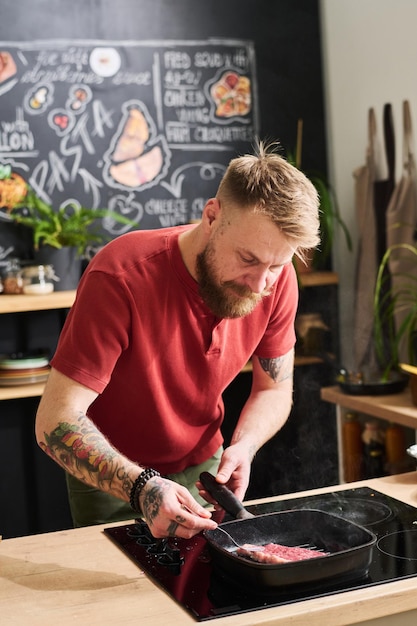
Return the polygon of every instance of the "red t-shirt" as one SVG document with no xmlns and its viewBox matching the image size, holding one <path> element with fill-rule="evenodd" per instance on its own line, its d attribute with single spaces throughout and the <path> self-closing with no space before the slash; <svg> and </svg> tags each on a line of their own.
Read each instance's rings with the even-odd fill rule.
<svg viewBox="0 0 417 626">
<path fill-rule="evenodd" d="M 164 474 L 175 473 L 207 460 L 223 442 L 220 428 L 224 413 L 222 393 L 253 354 L 266 358 L 278 357 L 288 352 L 295 343 L 294 320 L 298 299 L 298 287 L 292 263 L 284 268 L 271 295 L 264 299 L 250 315 L 237 319 L 219 319 L 214 316 L 198 294 L 198 286 L 184 265 L 178 245 L 178 236 L 187 226 L 147 231 L 137 231 L 118 237 L 104 247 L 91 261 L 80 282 L 75 302 L 66 320 L 52 364 L 57 370 L 100 394 L 87 413 L 118 450 L 141 465 L 154 467 Z"/>
</svg>

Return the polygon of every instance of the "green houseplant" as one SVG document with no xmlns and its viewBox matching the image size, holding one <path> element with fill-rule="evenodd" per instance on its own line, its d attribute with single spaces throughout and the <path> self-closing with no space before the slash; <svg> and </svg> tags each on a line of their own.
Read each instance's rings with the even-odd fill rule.
<svg viewBox="0 0 417 626">
<path fill-rule="evenodd" d="M 374 329 L 375 343 L 377 355 L 384 372 L 387 374 L 392 370 L 398 369 L 400 362 L 405 360 L 412 365 L 417 365 L 417 246 L 406 243 L 398 243 L 388 247 L 379 265 L 374 294 Z M 390 263 L 395 260 L 401 264 L 399 271 L 389 272 Z"/>
<path fill-rule="evenodd" d="M 289 152 L 287 156 L 289 162 L 299 169 L 303 171 L 316 188 L 320 200 L 319 213 L 321 242 L 319 247 L 312 252 L 311 259 L 311 267 L 315 270 L 323 270 L 328 269 L 335 238 L 336 231 L 340 228 L 343 233 L 348 250 L 352 251 L 352 240 L 348 229 L 340 214 L 336 196 L 325 176 L 319 172 L 313 171 L 304 171 L 301 166 L 302 158 L 302 137 L 303 121 L 298 119 L 296 148 L 295 153 Z"/>
<path fill-rule="evenodd" d="M 27 227 L 32 231 L 34 251 L 38 251 L 41 247 L 48 246 L 57 249 L 65 247 L 75 248 L 79 257 L 85 256 L 88 246 L 105 243 L 106 237 L 101 232 L 95 231 L 91 228 L 99 219 L 109 217 L 122 224 L 137 227 L 137 223 L 107 209 L 95 209 L 83 207 L 71 202 L 57 210 L 50 204 L 42 200 L 28 184 L 26 196 L 8 212 L 12 220 Z"/>
</svg>

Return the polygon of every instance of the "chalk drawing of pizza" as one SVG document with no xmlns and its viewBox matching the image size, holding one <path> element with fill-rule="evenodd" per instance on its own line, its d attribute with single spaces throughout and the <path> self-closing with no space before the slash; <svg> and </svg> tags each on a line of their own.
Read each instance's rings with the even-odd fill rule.
<svg viewBox="0 0 417 626">
<path fill-rule="evenodd" d="M 211 86 L 210 91 L 211 96 L 216 105 L 216 116 L 226 118 L 234 116 L 243 116 L 249 113 L 251 109 L 251 86 L 250 79 L 233 71 L 227 71 Z"/>
<path fill-rule="evenodd" d="M 170 162 L 170 153 L 164 137 L 156 135 L 156 127 L 144 104 L 138 101 L 129 101 L 123 105 L 124 113 L 118 129 L 107 154 L 108 166 L 108 175 L 114 182 L 123 187 L 134 189 L 148 187 L 158 182 L 165 174 Z"/>
</svg>

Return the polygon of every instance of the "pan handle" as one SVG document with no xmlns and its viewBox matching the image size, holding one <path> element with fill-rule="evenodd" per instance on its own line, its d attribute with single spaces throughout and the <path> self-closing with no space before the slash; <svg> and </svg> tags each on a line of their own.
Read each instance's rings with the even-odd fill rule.
<svg viewBox="0 0 417 626">
<path fill-rule="evenodd" d="M 245 509 L 242 503 L 234 494 L 234 493 L 225 486 L 217 482 L 214 476 L 208 472 L 202 472 L 200 475 L 200 481 L 208 493 L 231 515 L 236 519 L 247 519 L 252 518 L 255 516 Z"/>
</svg>

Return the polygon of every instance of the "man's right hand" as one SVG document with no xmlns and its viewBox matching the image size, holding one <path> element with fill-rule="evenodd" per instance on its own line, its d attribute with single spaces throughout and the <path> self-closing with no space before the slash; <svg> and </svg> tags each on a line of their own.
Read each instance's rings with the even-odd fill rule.
<svg viewBox="0 0 417 626">
<path fill-rule="evenodd" d="M 149 527 L 152 534 L 155 538 L 160 538 L 172 536 L 184 538 L 190 538 L 202 531 L 208 529 L 214 529 L 218 524 L 211 519 L 211 513 L 197 502 L 186 488 L 170 480 L 160 477 L 153 477 L 147 481 L 139 496 L 139 503 L 145 520 Z"/>
</svg>

